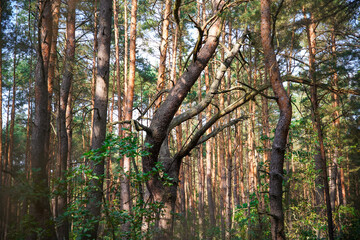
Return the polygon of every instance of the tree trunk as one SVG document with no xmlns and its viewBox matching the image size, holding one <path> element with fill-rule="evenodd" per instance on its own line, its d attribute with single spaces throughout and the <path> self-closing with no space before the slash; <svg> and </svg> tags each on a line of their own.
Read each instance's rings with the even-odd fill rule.
<svg viewBox="0 0 360 240">
<path fill-rule="evenodd" d="M 228 129 L 227 135 L 227 139 L 226 139 L 228 147 L 227 152 L 227 164 L 226 162 L 227 168 L 227 196 L 226 200 L 227 206 L 226 216 L 227 230 L 228 233 L 231 233 L 232 223 L 232 183 L 233 163 L 232 159 L 233 157 L 232 148 L 231 129 L 231 125 Z M 230 50 L 232 47 L 232 18 L 231 20 L 230 18 L 229 23 L 228 47 Z M 231 72 L 230 67 L 227 72 L 227 88 L 230 89 L 231 87 Z M 231 96 L 229 93 L 227 100 L 227 105 L 231 105 Z M 231 116 L 229 113 L 227 121 L 229 124 L 231 120 Z M 232 239 L 232 235 L 228 234 L 228 239 Z"/>
<path fill-rule="evenodd" d="M 57 210 L 57 218 L 62 217 L 63 221 L 58 224 L 57 229 L 57 235 L 59 239 L 69 239 L 69 233 L 68 222 L 67 218 L 63 216 L 66 210 L 67 206 L 67 191 L 64 190 L 67 189 L 66 176 L 69 148 L 67 120 L 67 114 L 68 101 L 70 89 L 73 79 L 73 71 L 75 51 L 75 20 L 76 0 L 69 0 L 68 4 L 66 26 L 66 37 L 67 35 L 66 44 L 64 64 L 63 77 L 60 89 L 60 95 L 59 122 L 59 148 L 59 164 L 58 162 L 59 170 L 58 169 L 59 178 L 65 183 L 59 187 L 62 188 L 60 192 L 64 192 L 64 194 L 59 195 L 57 203 L 58 203 Z"/>
<path fill-rule="evenodd" d="M 98 41 L 97 37 L 98 33 L 98 12 L 97 14 L 98 8 L 98 0 L 94 0 L 94 33 L 93 52 L 92 71 L 91 90 L 91 105 L 92 109 L 91 114 L 91 119 L 90 140 L 90 144 L 92 143 L 93 133 L 93 129 L 94 121 L 93 123 L 94 116 L 96 111 L 94 105 L 95 101 L 95 97 L 96 79 L 97 73 L 96 58 L 98 50 Z"/>
<path fill-rule="evenodd" d="M 99 23 L 99 29 L 97 39 L 98 40 L 97 65 L 96 81 L 94 105 L 93 130 L 91 149 L 97 149 L 101 147 L 105 139 L 106 135 L 107 112 L 108 98 L 109 72 L 110 49 L 111 37 L 112 0 L 100 0 Z M 93 179 L 89 181 L 91 191 L 88 194 L 89 201 L 86 207 L 90 214 L 90 216 L 96 219 L 100 216 L 103 188 L 104 159 L 99 160 L 90 160 L 90 166 L 93 170 L 93 174 L 99 178 L 97 179 Z M 89 230 L 88 234 L 91 235 L 85 239 L 96 239 L 99 222 L 96 220 Z"/>
<path fill-rule="evenodd" d="M 125 96 L 127 94 L 128 76 L 128 36 L 128 5 L 127 0 L 124 0 L 124 92 Z M 124 108 L 125 110 L 126 101 L 124 101 Z"/>
<path fill-rule="evenodd" d="M 55 69 L 57 61 L 57 44 L 58 30 L 59 18 L 60 0 L 47 0 L 51 2 L 52 20 L 52 40 L 50 48 L 50 53 L 48 67 L 47 83 L 48 91 L 48 109 L 49 117 L 48 119 L 49 123 L 48 131 L 45 136 L 45 144 L 46 142 L 45 148 L 46 154 L 49 159 L 49 163 L 53 157 L 51 153 L 52 151 L 51 149 L 54 144 L 50 144 L 53 137 L 51 135 L 51 129 L 50 125 L 52 118 L 52 108 L 53 88 L 55 76 Z"/>
<path fill-rule="evenodd" d="M 117 93 L 118 97 L 117 101 L 118 113 L 118 121 L 122 121 L 122 103 L 121 98 L 122 94 L 120 76 L 120 62 L 119 58 L 120 54 L 119 45 L 119 28 L 118 24 L 119 16 L 117 6 L 118 1 L 117 0 L 113 0 L 114 23 L 114 31 L 115 37 L 114 35 L 115 43 L 115 54 L 116 74 L 116 81 L 114 81 L 114 85 L 116 82 L 117 86 Z M 120 137 L 122 132 L 121 128 L 119 125 L 118 134 Z M 125 7 L 126 9 L 126 4 Z"/>
<path fill-rule="evenodd" d="M 165 79 L 166 61 L 166 57 L 168 46 L 169 27 L 172 1 L 170 0 L 165 0 L 165 9 L 163 17 L 162 26 L 162 31 L 160 47 L 160 59 L 158 72 L 157 83 L 157 90 L 160 91 L 165 87 Z M 157 100 L 155 106 L 159 106 L 162 100 L 162 96 L 160 96 Z"/>
<path fill-rule="evenodd" d="M 41 15 L 39 19 L 37 59 L 37 63 L 35 73 L 36 78 L 35 85 L 35 107 L 34 124 L 32 138 L 32 144 L 31 148 L 32 152 L 31 156 L 32 164 L 32 180 L 34 187 L 35 193 L 37 197 L 33 198 L 30 210 L 30 215 L 32 216 L 38 227 L 42 228 L 44 231 L 43 239 L 56 239 L 56 236 L 54 226 L 51 220 L 51 213 L 49 201 L 49 195 L 48 176 L 46 167 L 48 162 L 47 142 L 48 138 L 44 137 L 48 135 L 50 126 L 49 123 L 50 115 L 48 109 L 48 88 L 47 84 L 50 53 L 52 38 L 52 1 L 39 1 L 39 7 Z M 36 232 L 31 232 L 29 238 L 32 239 L 37 239 L 38 237 Z"/>
<path fill-rule="evenodd" d="M 1 37 L 0 40 L 0 184 L 2 185 L 3 178 L 2 176 L 3 162 L 2 155 L 3 157 L 2 142 L 2 66 L 3 68 L 2 59 L 2 53 L 3 41 Z M 0 36 L 2 33 L 2 8 L 0 4 Z M 2 220 L 2 217 L 1 218 Z"/>
<path fill-rule="evenodd" d="M 136 41 L 137 19 L 137 0 L 132 0 L 131 14 L 130 35 L 130 51 L 129 58 L 130 62 L 129 71 L 129 77 L 127 86 L 126 90 L 125 101 L 125 110 L 124 112 L 125 116 L 125 120 L 131 120 L 132 116 L 134 93 L 135 82 L 136 62 Z M 122 177 L 121 186 L 122 205 L 123 209 L 129 213 L 131 212 L 131 207 L 130 184 L 130 179 L 127 177 Z M 125 174 L 129 174 L 131 169 L 131 160 L 128 156 L 124 156 L 123 163 L 123 170 Z M 126 232 L 130 232 L 130 222 L 128 221 L 122 225 L 122 230 Z M 128 125 L 128 127 L 130 131 L 132 126 Z"/>
<path fill-rule="evenodd" d="M 219 150 L 219 154 L 217 155 L 219 164 L 220 174 L 220 202 L 219 209 L 221 210 L 220 215 L 220 219 L 221 235 L 222 239 L 225 239 L 226 235 L 226 212 L 227 214 L 226 207 L 226 195 L 227 191 L 226 182 L 226 162 L 225 141 L 224 132 L 220 132 L 218 136 L 219 138 L 218 146 Z M 219 103 L 220 109 L 224 109 L 225 107 L 225 98 L 223 93 L 219 97 Z M 222 43 L 225 47 L 225 27 L 223 26 L 221 38 L 222 38 Z M 221 61 L 224 62 L 225 53 L 224 48 L 222 48 L 221 53 Z M 222 81 L 222 88 L 225 89 L 225 81 Z M 225 122 L 220 120 L 220 125 L 225 124 L 223 123 Z M 223 80 L 225 79 L 224 77 Z"/>
<path fill-rule="evenodd" d="M 14 171 L 12 170 L 13 163 L 14 137 L 15 117 L 15 113 L 16 91 L 16 67 L 17 63 L 16 48 L 16 39 L 15 37 L 15 41 L 13 57 L 13 77 L 12 96 L 10 124 L 9 137 L 9 142 L 7 148 L 7 165 L 6 170 L 10 172 Z M 7 199 L 6 210 L 6 215 L 7 219 L 5 224 L 9 225 L 14 224 L 13 219 L 14 221 L 14 214 L 15 214 L 12 210 L 12 206 L 14 203 L 13 201 L 16 199 L 12 199 L 10 195 L 5 199 Z M 12 179 L 9 174 L 8 176 L 6 176 L 7 181 L 7 185 L 4 186 L 11 187 L 12 185 Z M 17 17 L 16 15 L 16 19 L 15 34 L 17 30 Z"/>
<path fill-rule="evenodd" d="M 329 240 L 335 239 L 334 238 L 332 216 L 329 188 L 328 177 L 326 162 L 326 158 L 321 123 L 321 119 L 319 113 L 319 102 L 317 94 L 317 87 L 315 59 L 316 49 L 316 24 L 313 18 L 313 14 L 310 14 L 310 23 L 306 25 L 308 45 L 309 45 L 309 75 L 310 79 L 313 84 L 310 88 L 311 92 L 311 106 L 312 122 L 314 130 L 317 134 L 317 139 L 318 143 L 316 146 L 315 165 L 315 170 L 321 172 L 316 176 L 315 183 L 317 189 L 315 195 L 316 207 L 319 214 L 321 211 L 321 205 L 324 200 L 324 195 L 327 211 L 327 217 Z M 304 14 L 304 18 L 307 19 L 305 9 L 303 9 Z"/>
<path fill-rule="evenodd" d="M 205 217 L 204 212 L 204 174 L 203 153 L 203 147 L 202 143 L 199 147 L 198 154 L 198 200 L 199 206 L 198 204 L 199 217 L 198 215 L 199 221 L 199 232 L 201 233 L 203 230 L 203 221 Z M 202 92 L 201 86 L 201 76 L 198 82 L 198 102 L 201 102 L 202 98 L 201 96 Z M 199 128 L 203 127 L 202 126 L 202 115 L 201 112 L 198 116 L 199 124 Z M 200 234 L 200 239 L 202 236 L 202 234 Z"/>
<path fill-rule="evenodd" d="M 270 186 L 269 184 L 271 227 L 272 239 L 277 240 L 285 239 L 284 224 L 284 216 L 282 204 L 282 198 L 283 168 L 287 139 L 292 113 L 292 108 L 290 100 L 282 84 L 279 68 L 276 58 L 275 52 L 271 40 L 271 19 L 270 0 L 261 0 L 261 38 L 264 51 L 266 69 L 268 69 L 270 78 L 271 85 L 273 89 L 274 95 L 278 98 L 276 100 L 280 110 L 279 120 L 276 128 L 272 148 L 270 164 Z"/>
<path fill-rule="evenodd" d="M 216 224 L 215 215 L 215 207 L 213 199 L 212 182 L 212 176 L 211 172 L 212 168 L 212 162 L 211 160 L 213 147 L 211 143 L 211 139 L 206 142 L 206 178 L 207 196 L 209 213 L 210 223 L 210 229 L 214 229 Z M 207 66 L 205 69 L 205 82 L 207 94 L 209 93 L 210 86 L 209 79 L 209 71 Z M 211 117 L 211 108 L 209 105 L 206 111 L 206 120 L 208 121 Z M 208 129 L 207 134 L 211 134 L 211 129 Z M 210 239 L 212 238 L 210 235 Z"/>
<path fill-rule="evenodd" d="M 208 38 L 198 53 L 196 53 L 196 60 L 192 62 L 172 89 L 167 97 L 163 102 L 155 113 L 151 122 L 149 131 L 146 136 L 145 143 L 150 145 L 153 147 L 145 149 L 149 152 L 149 155 L 143 157 L 143 166 L 144 172 L 149 172 L 155 167 L 158 160 L 160 149 L 168 134 L 168 128 L 175 114 L 188 93 L 214 53 L 218 43 L 218 38 L 221 28 L 221 19 L 216 19 L 209 30 Z M 155 201 L 161 201 L 165 203 L 165 207 L 164 212 L 165 216 L 169 217 L 176 201 L 176 195 L 179 172 L 182 157 L 177 159 L 175 155 L 174 159 L 163 163 L 165 169 L 168 169 L 167 174 L 174 179 L 174 184 L 171 186 L 164 186 L 159 175 L 157 174 L 148 181 L 148 186 L 150 191 L 153 195 Z M 171 238 L 171 225 L 166 218 L 163 222 L 160 223 L 160 228 L 165 230 L 162 236 L 165 240 Z M 213 1 L 213 7 L 218 11 L 224 3 L 219 0 L 217 1 Z"/>
</svg>

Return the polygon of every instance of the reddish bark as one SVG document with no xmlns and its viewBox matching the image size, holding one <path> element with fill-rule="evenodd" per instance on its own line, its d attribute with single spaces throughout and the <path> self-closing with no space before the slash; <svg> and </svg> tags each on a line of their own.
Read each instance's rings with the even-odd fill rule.
<svg viewBox="0 0 360 240">
<path fill-rule="evenodd" d="M 171 0 L 166 0 L 165 3 L 165 8 L 162 26 L 162 31 L 160 47 L 160 59 L 158 72 L 157 85 L 157 90 L 160 91 L 165 87 L 165 78 L 166 62 L 166 58 L 168 46 L 169 26 L 170 21 L 171 7 Z M 156 102 L 156 103 L 157 108 L 160 104 L 162 100 L 162 96 L 160 96 Z"/>
<path fill-rule="evenodd" d="M 67 35 L 66 44 L 64 66 L 63 79 L 61 84 L 60 93 L 59 124 L 59 160 L 58 167 L 59 165 L 58 174 L 60 179 L 64 181 L 64 185 L 60 186 L 64 189 L 61 190 L 67 189 L 66 180 L 65 182 L 66 176 L 65 175 L 67 168 L 68 157 L 69 147 L 69 139 L 68 139 L 66 115 L 68 104 L 69 93 L 73 78 L 73 70 L 75 51 L 75 18 L 76 0 L 69 0 L 68 3 L 67 13 L 66 28 L 66 37 Z M 57 235 L 59 239 L 69 239 L 69 235 L 68 222 L 66 217 L 64 220 L 58 224 L 57 229 Z M 62 217 L 66 210 L 67 204 L 67 194 L 65 190 L 64 194 L 60 195 L 58 198 L 57 212 L 56 217 Z"/>
<path fill-rule="evenodd" d="M 282 204 L 282 194 L 283 172 L 284 158 L 289 128 L 291 122 L 292 108 L 290 100 L 282 84 L 279 68 L 273 46 L 271 40 L 271 21 L 270 0 L 261 0 L 261 37 L 265 58 L 265 64 L 269 72 L 270 80 L 274 95 L 278 98 L 276 100 L 280 110 L 279 120 L 276 128 L 272 148 L 270 164 L 270 184 L 269 188 L 270 200 L 270 205 L 271 227 L 272 239 L 285 239 L 284 224 L 284 214 Z"/>
<path fill-rule="evenodd" d="M 130 49 L 129 58 L 130 62 L 129 69 L 129 77 L 126 89 L 125 96 L 124 119 L 127 120 L 131 120 L 132 118 L 133 105 L 134 95 L 135 82 L 136 62 L 136 40 L 137 18 L 137 0 L 132 0 L 131 5 L 132 5 L 131 10 L 130 36 Z M 121 188 L 122 204 L 123 210 L 128 211 L 130 214 L 131 208 L 131 200 L 130 185 L 129 178 L 123 177 L 121 181 Z M 129 157 L 125 156 L 123 160 L 123 169 L 124 173 L 129 173 L 131 169 L 131 161 Z M 129 232 L 130 230 L 130 222 L 125 222 L 122 227 L 122 231 Z M 131 125 L 128 125 L 127 128 L 131 129 Z"/>
<path fill-rule="evenodd" d="M 52 1 L 39 1 L 40 13 L 41 13 L 38 32 L 38 46 L 37 63 L 35 73 L 35 111 L 31 150 L 32 179 L 37 198 L 32 199 L 30 214 L 38 226 L 44 229 L 44 235 L 46 239 L 55 239 L 56 237 L 54 226 L 50 220 L 52 215 L 50 210 L 49 197 L 48 175 L 47 173 L 48 153 L 47 149 L 48 143 L 45 141 L 49 138 L 43 137 L 48 135 L 50 126 L 49 122 L 50 116 L 48 109 L 48 88 L 47 84 L 50 53 L 52 38 Z M 31 232 L 29 238 L 32 239 L 37 239 L 37 232 Z"/>
</svg>

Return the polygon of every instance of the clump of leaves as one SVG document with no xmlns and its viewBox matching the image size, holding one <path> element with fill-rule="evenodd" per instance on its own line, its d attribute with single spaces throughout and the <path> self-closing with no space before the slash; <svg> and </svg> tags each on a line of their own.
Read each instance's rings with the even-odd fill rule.
<svg viewBox="0 0 360 240">
<path fill-rule="evenodd" d="M 143 187 L 150 177 L 158 174 L 163 176 L 163 165 L 159 163 L 149 172 L 145 173 L 137 168 L 136 160 L 148 154 L 139 144 L 139 140 L 134 134 L 130 133 L 126 137 L 121 138 L 111 135 L 106 138 L 102 147 L 98 149 L 91 150 L 83 155 L 87 161 L 72 168 L 67 175 L 67 181 L 71 191 L 71 200 L 66 212 L 63 217 L 68 217 L 72 223 L 72 230 L 71 235 L 72 239 L 82 239 L 92 227 L 95 223 L 99 223 L 102 230 L 104 239 L 118 239 L 122 238 L 133 239 L 147 239 L 152 237 L 155 232 L 154 224 L 157 216 L 163 212 L 164 203 L 153 201 L 149 198 L 145 199 Z M 89 200 L 87 196 L 93 186 L 87 183 L 92 179 L 97 179 L 102 177 L 105 182 L 103 192 L 103 201 L 98 203 L 102 206 L 102 212 L 101 216 L 91 216 L 86 207 Z M 130 180 L 131 190 L 132 207 L 130 212 L 122 209 L 121 204 L 121 198 L 120 183 L 123 178 L 127 178 Z M 97 176 L 86 162 L 90 160 L 93 162 L 100 164 L 105 158 L 107 162 L 111 160 L 111 164 L 107 164 L 108 168 L 109 176 Z M 131 172 L 124 172 L 120 163 L 124 156 L 129 157 L 132 161 L 133 166 Z M 130 223 L 130 228 L 129 232 L 122 231 L 121 225 L 125 223 Z M 166 184 L 172 184 L 172 179 L 164 175 Z"/>
</svg>

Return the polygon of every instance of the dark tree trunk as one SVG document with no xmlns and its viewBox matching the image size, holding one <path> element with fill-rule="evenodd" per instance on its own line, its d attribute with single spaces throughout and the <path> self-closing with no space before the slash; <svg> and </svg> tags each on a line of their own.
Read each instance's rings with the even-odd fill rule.
<svg viewBox="0 0 360 240">
<path fill-rule="evenodd" d="M 280 112 L 279 120 L 276 129 L 272 148 L 270 164 L 270 184 L 269 188 L 270 200 L 270 205 L 271 227 L 272 239 L 277 240 L 285 239 L 284 224 L 284 216 L 282 204 L 282 193 L 284 155 L 286 148 L 287 139 L 292 113 L 292 108 L 290 100 L 282 84 L 279 68 L 273 46 L 271 40 L 271 21 L 270 0 L 261 0 L 261 37 L 265 58 L 265 64 L 269 72 L 270 80 L 273 91 L 276 97 Z"/>
<path fill-rule="evenodd" d="M 58 224 L 57 231 L 57 235 L 59 239 L 69 239 L 69 233 L 68 222 L 67 218 L 63 216 L 66 210 L 67 204 L 67 191 L 64 190 L 67 189 L 65 178 L 66 179 L 65 175 L 67 168 L 69 145 L 67 129 L 67 111 L 70 88 L 72 83 L 73 75 L 73 70 L 75 51 L 75 18 L 76 0 L 68 0 L 68 8 L 66 26 L 66 35 L 67 37 L 65 54 L 63 78 L 60 90 L 59 126 L 59 160 L 58 167 L 59 165 L 58 173 L 61 180 L 63 180 L 64 184 L 60 186 L 62 189 L 63 194 L 58 197 L 57 205 L 57 217 L 63 217 L 64 220 Z"/>
<path fill-rule="evenodd" d="M 108 98 L 109 72 L 110 49 L 111 35 L 112 2 L 112 0 L 100 0 L 99 23 L 99 29 L 97 37 L 98 42 L 96 82 L 95 89 L 94 110 L 91 149 L 97 149 L 101 147 L 105 139 L 106 135 L 107 112 Z M 92 179 L 89 183 L 91 187 L 91 190 L 87 196 L 89 200 L 87 207 L 91 217 L 98 219 L 100 214 L 103 191 L 104 158 L 99 161 L 90 160 L 90 166 L 93 170 L 94 175 L 98 176 L 98 179 Z M 96 239 L 99 222 L 96 220 L 88 233 L 90 236 L 86 239 Z"/>
<path fill-rule="evenodd" d="M 39 1 L 39 5 L 41 16 L 39 16 L 39 20 L 37 58 L 37 63 L 35 73 L 35 106 L 34 125 L 33 129 L 31 151 L 32 151 L 31 158 L 33 190 L 35 189 L 34 197 L 31 203 L 30 214 L 37 225 L 45 231 L 41 238 L 44 239 L 56 239 L 56 236 L 50 208 L 47 166 L 49 156 L 46 148 L 48 145 L 46 137 L 49 131 L 50 126 L 49 122 L 50 116 L 48 108 L 48 86 L 47 82 L 48 76 L 48 71 L 50 52 L 52 40 L 52 1 Z M 38 239 L 37 233 L 32 232 L 29 237 L 31 239 Z"/>
</svg>

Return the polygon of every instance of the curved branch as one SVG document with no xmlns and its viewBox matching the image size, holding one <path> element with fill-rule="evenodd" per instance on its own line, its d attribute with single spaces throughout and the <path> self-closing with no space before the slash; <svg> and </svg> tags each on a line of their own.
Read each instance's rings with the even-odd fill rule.
<svg viewBox="0 0 360 240">
<path fill-rule="evenodd" d="M 160 91 L 159 91 L 148 106 L 147 105 L 146 109 L 142 112 L 138 109 L 139 110 L 141 114 L 140 115 L 137 119 L 138 120 L 139 120 L 143 117 L 156 101 L 162 94 L 170 92 L 169 91 L 168 89 L 164 89 Z"/>
<path fill-rule="evenodd" d="M 123 124 L 130 124 L 134 126 L 137 131 L 144 131 L 149 134 L 153 133 L 152 132 L 150 128 L 142 124 L 136 120 L 123 120 L 125 121 L 121 121 L 111 122 L 107 124 L 108 126 L 112 125 Z"/>
<path fill-rule="evenodd" d="M 179 125 L 183 122 L 195 116 L 201 112 L 210 104 L 220 85 L 222 79 L 225 73 L 230 66 L 235 56 L 239 50 L 244 41 L 247 34 L 246 30 L 243 35 L 236 45 L 235 44 L 224 61 L 220 65 L 215 78 L 210 87 L 209 92 L 203 99 L 200 103 L 187 111 L 179 115 L 172 120 L 170 124 L 169 129 L 170 130 Z"/>
<path fill-rule="evenodd" d="M 189 154 L 192 149 L 198 145 L 198 142 L 201 137 L 205 134 L 206 130 L 207 130 L 221 118 L 232 112 L 239 107 L 243 105 L 252 99 L 258 94 L 259 94 L 270 86 L 270 83 L 268 83 L 263 85 L 258 89 L 253 91 L 247 94 L 242 98 L 239 99 L 211 117 L 208 122 L 205 123 L 202 128 L 199 129 L 193 136 L 187 145 L 186 145 L 174 156 L 174 160 L 180 160 L 184 157 Z"/>
<path fill-rule="evenodd" d="M 245 120 L 249 117 L 247 116 L 242 116 L 238 118 L 231 121 L 226 124 L 215 129 L 209 134 L 205 136 L 201 137 L 201 139 L 197 142 L 196 146 L 197 146 L 205 142 L 211 138 L 214 137 L 220 132 L 224 129 L 232 126 L 236 124 L 241 121 Z"/>
</svg>

